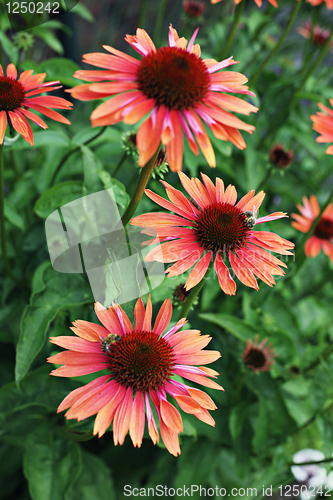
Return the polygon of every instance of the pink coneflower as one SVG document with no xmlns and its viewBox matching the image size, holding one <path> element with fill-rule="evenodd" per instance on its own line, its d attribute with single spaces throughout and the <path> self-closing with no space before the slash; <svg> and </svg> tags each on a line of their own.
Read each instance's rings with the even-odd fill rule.
<svg viewBox="0 0 333 500">
<path fill-rule="evenodd" d="M 255 372 L 260 371 L 268 371 L 273 363 L 276 356 L 273 349 L 271 348 L 272 344 L 265 345 L 267 341 L 267 338 L 263 339 L 261 343 L 258 346 L 259 335 L 256 335 L 254 342 L 249 339 L 246 344 L 246 348 L 242 357 L 247 367 Z"/>
<path fill-rule="evenodd" d="M 68 109 L 72 108 L 72 103 L 59 97 L 51 96 L 34 96 L 60 88 L 59 81 L 55 81 L 46 83 L 42 83 L 47 73 L 33 75 L 33 70 L 27 70 L 23 72 L 17 81 L 17 71 L 14 64 L 8 64 L 6 77 L 0 64 L 0 142 L 2 145 L 7 125 L 7 119 L 9 119 L 12 126 L 29 144 L 33 145 L 33 133 L 26 117 L 44 129 L 48 128 L 42 119 L 30 111 L 29 108 L 41 113 L 57 121 L 71 125 L 69 121 L 51 108 Z"/>
<path fill-rule="evenodd" d="M 268 0 L 274 7 L 278 7 L 276 0 Z M 254 0 L 257 6 L 260 7 L 262 6 L 262 0 Z M 211 0 L 211 3 L 214 4 L 218 3 L 223 0 Z M 236 5 L 237 5 L 243 0 L 234 0 Z"/>
<path fill-rule="evenodd" d="M 311 115 L 310 117 L 313 122 L 313 129 L 322 135 L 316 138 L 317 143 L 322 143 L 333 142 L 333 111 L 327 107 L 320 103 L 317 105 L 326 113 L 319 112 L 315 115 Z M 333 154 L 333 145 L 331 145 L 326 151 L 327 154 Z M 333 99 L 329 99 L 330 103 L 333 108 Z"/>
<path fill-rule="evenodd" d="M 68 419 L 73 418 L 80 421 L 97 413 L 93 433 L 102 436 L 113 422 L 113 436 L 115 445 L 122 444 L 128 431 L 134 445 L 140 447 L 142 442 L 146 417 L 150 436 L 155 445 L 159 440 L 159 434 L 152 407 L 156 410 L 162 440 L 170 453 L 176 456 L 180 454 L 178 435 L 183 429 L 181 416 L 177 409 L 168 401 L 168 396 L 174 399 L 182 410 L 193 415 L 209 425 L 216 425 L 208 411 L 216 409 L 214 402 L 207 394 L 173 378 L 176 375 L 208 387 L 222 390 L 222 387 L 208 377 L 216 378 L 217 372 L 209 368 L 202 366 L 220 358 L 220 352 L 203 350 L 212 339 L 207 335 L 201 336 L 198 330 L 180 330 L 186 322 L 184 317 L 165 333 L 172 316 L 172 307 L 170 299 L 165 300 L 158 314 L 153 328 L 151 327 L 152 305 L 149 296 L 146 309 L 141 298 L 137 302 L 134 310 L 135 324 L 133 328 L 127 315 L 118 304 L 107 309 L 98 303 L 94 306 L 96 314 L 104 326 L 80 320 L 76 321 L 72 329 L 79 338 L 67 336 L 51 337 L 50 341 L 68 350 L 48 358 L 49 363 L 64 364 L 50 373 L 55 376 L 72 377 L 83 375 L 106 369 L 109 373 L 98 378 L 84 386 L 71 392 L 62 402 L 58 408 L 58 412 L 68 409 L 65 415 Z"/>
<path fill-rule="evenodd" d="M 330 259 L 333 263 L 333 207 L 330 203 L 323 213 L 312 234 L 306 243 L 304 249 L 306 256 L 316 257 L 319 253 L 321 249 Z M 303 197 L 303 202 L 304 206 L 297 204 L 297 207 L 301 215 L 297 214 L 291 214 L 295 221 L 290 224 L 296 229 L 307 234 L 313 222 L 318 216 L 320 213 L 320 208 L 316 196 L 312 195 L 309 200 L 307 197 Z"/>
<path fill-rule="evenodd" d="M 229 140 L 240 149 L 244 149 L 246 145 L 239 131 L 244 130 L 252 133 L 254 126 L 246 124 L 229 112 L 233 111 L 247 115 L 257 111 L 256 107 L 230 94 L 235 93 L 255 95 L 244 85 L 248 78 L 238 72 L 220 71 L 236 63 L 231 57 L 219 63 L 212 59 L 200 59 L 201 50 L 198 44 L 194 45 L 197 29 L 189 43 L 170 26 L 168 47 L 156 48 L 152 40 L 144 30 L 138 28 L 136 36 L 127 35 L 125 39 L 143 58 L 138 60 L 109 46 L 103 46 L 110 54 L 100 53 L 84 54 L 83 62 L 106 69 L 101 71 L 77 71 L 74 77 L 91 82 L 99 82 L 80 85 L 70 90 L 74 98 L 82 100 L 90 100 L 114 96 L 95 109 L 91 116 L 92 126 L 111 125 L 122 121 L 128 124 L 134 124 L 149 115 L 140 126 L 137 135 L 137 145 L 139 153 L 139 166 L 143 167 L 155 153 L 161 141 L 167 147 L 167 161 L 172 171 L 181 170 L 183 155 L 183 131 L 187 139 L 191 150 L 196 156 L 200 149 L 211 167 L 215 167 L 215 155 L 205 128 L 204 123 L 209 127 L 217 138 L 225 141 Z"/>
<path fill-rule="evenodd" d="M 285 168 L 292 164 L 293 160 L 293 151 L 291 150 L 287 151 L 282 144 L 275 144 L 272 148 L 270 152 L 270 159 L 273 164 L 278 167 Z"/>
<path fill-rule="evenodd" d="M 202 174 L 204 185 L 196 178 L 189 179 L 184 173 L 178 173 L 182 184 L 197 206 L 192 203 L 180 192 L 167 183 L 162 181 L 171 202 L 146 189 L 147 196 L 161 206 L 178 214 L 150 213 L 138 216 L 130 221 L 134 225 L 149 228 L 141 232 L 150 235 L 157 234 L 157 238 L 150 240 L 146 244 L 164 241 L 162 245 L 151 250 L 146 257 L 147 261 L 156 261 L 168 263 L 175 262 L 167 271 L 169 277 L 179 275 L 188 270 L 195 264 L 186 282 L 186 290 L 192 288 L 202 280 L 213 256 L 215 268 L 221 288 L 226 294 L 234 295 L 236 291 L 236 284 L 229 272 L 226 262 L 228 257 L 233 271 L 240 281 L 247 286 L 258 289 L 255 275 L 271 287 L 275 282 L 272 275 L 285 275 L 280 266 L 287 267 L 284 263 L 266 251 L 267 250 L 290 256 L 294 244 L 269 231 L 253 231 L 255 225 L 287 216 L 281 211 L 260 218 L 256 218 L 260 206 L 265 196 L 263 190 L 256 195 L 253 189 L 236 204 L 237 194 L 235 187 L 230 184 L 224 191 L 224 184 L 220 178 L 216 178 L 216 187 L 208 176 Z"/>
<path fill-rule="evenodd" d="M 309 39 L 312 35 L 312 40 L 313 44 L 318 45 L 324 45 L 330 35 L 330 30 L 326 30 L 322 29 L 319 25 L 315 25 L 312 29 L 312 22 L 305 22 L 303 26 L 299 27 L 297 30 L 304 38 Z"/>
<path fill-rule="evenodd" d="M 307 0 L 307 2 L 314 6 L 317 6 L 321 4 L 325 1 L 326 5 L 327 8 L 331 10 L 332 8 L 333 10 L 333 0 Z"/>
</svg>

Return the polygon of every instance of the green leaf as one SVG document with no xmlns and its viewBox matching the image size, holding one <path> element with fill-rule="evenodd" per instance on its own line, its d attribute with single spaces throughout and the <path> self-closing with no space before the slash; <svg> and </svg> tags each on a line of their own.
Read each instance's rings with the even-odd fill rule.
<svg viewBox="0 0 333 500">
<path fill-rule="evenodd" d="M 67 395 L 69 385 L 68 380 L 57 377 L 50 377 L 49 375 L 52 365 L 45 364 L 41 367 L 29 373 L 22 382 L 18 390 L 15 381 L 3 386 L 0 390 L 0 416 L 11 419 L 13 414 L 32 406 L 37 406 L 42 407 L 50 411 L 54 411 L 59 404 L 62 398 Z"/>
<path fill-rule="evenodd" d="M 45 60 L 40 64 L 40 70 L 47 73 L 47 81 L 59 80 L 63 85 L 70 87 L 78 85 L 78 80 L 72 76 L 76 71 L 80 69 L 79 66 L 69 59 L 58 57 L 60 58 L 53 58 Z"/>
<path fill-rule="evenodd" d="M 32 33 L 43 40 L 50 47 L 56 52 L 60 53 L 58 54 L 63 54 L 63 47 L 56 36 L 52 33 L 47 25 L 50 23 L 45 23 L 45 25 L 33 28 Z"/>
<path fill-rule="evenodd" d="M 259 412 L 258 417 L 256 421 L 255 427 L 255 431 L 253 439 L 253 444 L 255 452 L 259 454 L 265 451 L 265 449 L 267 453 L 267 440 L 269 433 L 269 424 L 268 415 L 266 407 L 265 401 L 261 396 L 259 399 Z"/>
<path fill-rule="evenodd" d="M 252 324 L 233 316 L 221 314 L 203 313 L 205 314 L 199 314 L 200 318 L 218 325 L 226 330 L 237 338 L 242 341 L 246 341 L 248 339 L 252 339 L 257 332 L 257 329 L 252 326 Z"/>
<path fill-rule="evenodd" d="M 125 186 L 121 182 L 116 179 L 113 179 L 108 172 L 104 170 L 99 170 L 99 176 L 103 184 L 105 189 L 112 188 L 113 192 L 116 202 L 121 208 L 125 209 L 129 203 L 130 199 L 129 195 L 127 194 Z"/>
<path fill-rule="evenodd" d="M 43 130 L 34 132 L 34 148 L 43 147 L 50 147 L 50 145 L 59 147 L 69 148 L 70 140 L 66 133 L 62 131 L 48 130 Z M 30 144 L 22 138 L 15 143 L 10 148 L 17 151 L 31 148 Z"/>
<path fill-rule="evenodd" d="M 81 17 L 89 22 L 93 22 L 94 21 L 94 17 L 90 10 L 80 2 L 78 2 L 71 10 L 72 13 L 76 13 L 77 14 Z"/>
<path fill-rule="evenodd" d="M 19 383 L 28 371 L 31 364 L 44 345 L 47 330 L 51 322 L 62 309 L 75 305 L 81 305 L 92 301 L 91 293 L 84 278 L 80 275 L 58 273 L 52 269 L 51 264 L 47 267 L 44 262 L 41 266 L 42 270 L 37 270 L 38 276 L 35 281 L 36 288 L 33 291 L 30 303 L 26 308 L 22 317 L 20 338 L 17 347 L 15 372 L 16 382 Z"/>
<path fill-rule="evenodd" d="M 77 181 L 67 181 L 56 185 L 47 190 L 36 202 L 34 208 L 35 213 L 39 216 L 45 219 L 54 211 L 59 208 L 66 204 L 79 198 L 82 196 L 82 183 Z"/>
<path fill-rule="evenodd" d="M 81 451 L 79 445 L 72 441 L 67 441 L 56 435 L 48 425 L 43 423 L 29 435 L 26 444 L 26 450 L 23 463 L 24 474 L 28 481 L 30 494 L 33 500 L 64 500 L 66 494 L 72 487 L 81 473 L 82 464 L 81 461 Z"/>
<path fill-rule="evenodd" d="M 86 189 L 86 194 L 89 194 L 97 192 L 101 190 L 101 184 L 100 180 L 99 171 L 103 169 L 101 162 L 97 156 L 87 147 L 81 144 L 80 148 L 83 156 L 84 185 Z"/>
<path fill-rule="evenodd" d="M 86 451 L 82 451 L 82 468 L 81 473 L 72 489 L 64 496 L 65 500 L 109 500 L 117 497 L 115 492 L 111 475 L 111 470 L 102 459 L 95 455 Z"/>
<path fill-rule="evenodd" d="M 13 225 L 17 227 L 24 232 L 25 228 L 25 224 L 23 219 L 19 213 L 17 212 L 15 208 L 8 199 L 5 199 L 4 210 L 5 216 Z"/>
</svg>

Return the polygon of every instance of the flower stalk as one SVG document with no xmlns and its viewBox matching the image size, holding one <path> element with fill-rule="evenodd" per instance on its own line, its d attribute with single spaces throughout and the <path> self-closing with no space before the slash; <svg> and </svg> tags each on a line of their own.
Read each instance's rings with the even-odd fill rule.
<svg viewBox="0 0 333 500">
<path fill-rule="evenodd" d="M 192 288 L 181 310 L 180 317 L 181 318 L 187 317 L 187 315 L 194 301 L 204 285 L 206 280 L 208 277 L 210 273 L 213 266 L 214 259 L 212 259 L 206 272 L 203 278 L 196 286 Z"/>
<path fill-rule="evenodd" d="M 1 247 L 2 257 L 5 269 L 8 276 L 13 280 L 17 282 L 17 280 L 12 273 L 10 264 L 8 259 L 7 250 L 6 238 L 5 221 L 4 204 L 5 200 L 4 193 L 4 155 L 3 150 L 4 146 L 0 144 L 0 221 L 1 243 Z"/>
<path fill-rule="evenodd" d="M 297 15 L 302 3 L 302 0 L 297 1 L 299 2 L 295 2 L 295 5 L 288 23 L 280 38 L 274 47 L 266 57 L 250 80 L 248 85 L 253 86 L 256 82 L 263 71 L 267 65 L 276 54 L 279 50 L 284 41 L 288 34 L 296 19 Z"/>
<path fill-rule="evenodd" d="M 127 208 L 121 219 L 124 227 L 126 226 L 134 214 L 139 204 L 142 197 L 155 164 L 156 159 L 161 148 L 161 144 L 160 144 L 152 158 L 148 161 L 146 165 L 142 168 L 138 182 L 133 195 Z"/>
<path fill-rule="evenodd" d="M 241 18 L 245 5 L 245 1 L 243 1 L 237 5 L 234 12 L 234 16 L 232 25 L 230 29 L 230 31 L 227 37 L 227 41 L 221 52 L 220 57 L 219 59 L 222 60 L 227 56 L 230 49 L 232 45 L 234 39 L 237 32 L 238 28 Z"/>
</svg>

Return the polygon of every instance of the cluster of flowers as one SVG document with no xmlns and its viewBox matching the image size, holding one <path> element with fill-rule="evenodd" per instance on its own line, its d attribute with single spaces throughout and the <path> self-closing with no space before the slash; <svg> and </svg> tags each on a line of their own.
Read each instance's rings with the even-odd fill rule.
<svg viewBox="0 0 333 500">
<path fill-rule="evenodd" d="M 229 185 L 225 188 L 222 179 L 216 178 L 215 184 L 207 175 L 201 174 L 202 182 L 196 178 L 189 179 L 181 170 L 185 137 L 192 152 L 197 155 L 200 149 L 211 167 L 215 167 L 215 155 L 206 127 L 220 140 L 231 142 L 240 149 L 247 147 L 239 130 L 253 133 L 254 127 L 237 118 L 232 112 L 247 114 L 258 111 L 256 107 L 233 94 L 254 95 L 245 84 L 248 80 L 244 75 L 225 69 L 237 63 L 230 57 L 221 62 L 211 59 L 201 59 L 199 45 L 195 43 L 196 31 L 188 43 L 170 25 L 168 46 L 157 49 L 145 30 L 138 29 L 135 36 L 126 35 L 126 41 L 143 57 L 139 60 L 108 46 L 104 46 L 107 53 L 84 54 L 84 61 L 102 69 L 77 71 L 74 76 L 87 82 L 69 90 L 75 99 L 88 100 L 111 97 L 92 111 L 91 122 L 93 127 L 117 124 L 121 121 L 131 125 L 143 120 L 136 135 L 140 166 L 144 167 L 164 144 L 170 169 L 177 172 L 187 195 L 163 181 L 169 201 L 149 190 L 146 196 L 171 213 L 149 213 L 133 218 L 131 224 L 142 227 L 145 234 L 155 237 L 146 244 L 162 243 L 147 254 L 147 260 L 174 264 L 165 271 L 171 277 L 192 269 L 180 294 L 186 299 L 188 292 L 201 282 L 213 262 L 220 288 L 228 295 L 236 294 L 236 283 L 228 268 L 228 260 L 234 275 L 245 285 L 258 290 L 257 277 L 269 286 L 275 285 L 273 275 L 283 276 L 286 264 L 271 254 L 290 255 L 294 244 L 271 232 L 254 230 L 259 224 L 286 217 L 282 211 L 258 218 L 258 212 L 265 195 L 262 190 L 256 195 L 253 189 L 238 201 L 235 186 Z M 128 431 L 134 446 L 141 446 L 147 417 L 149 436 L 155 444 L 159 441 L 159 432 L 166 447 L 174 456 L 180 453 L 178 437 L 183 428 L 180 413 L 168 400 L 167 396 L 173 398 L 182 410 L 213 426 L 214 421 L 208 411 L 217 407 L 207 394 L 180 381 L 177 376 L 214 389 L 223 389 L 213 380 L 219 373 L 205 366 L 221 357 L 218 352 L 203 350 L 212 339 L 196 330 L 181 330 L 187 321 L 184 317 L 171 327 L 172 307 L 170 299 L 164 301 L 152 329 L 152 304 L 149 296 L 146 309 L 141 298 L 136 302 L 134 327 L 120 305 L 114 304 L 107 309 L 97 303 L 94 310 L 102 325 L 78 320 L 72 329 L 78 337 L 54 337 L 50 341 L 67 350 L 50 357 L 48 362 L 64 365 L 51 372 L 54 376 L 73 377 L 107 369 L 107 374 L 70 393 L 59 406 L 58 411 L 67 410 L 66 417 L 81 420 L 97 413 L 93 433 L 102 436 L 112 423 L 114 442 L 122 444 Z M 71 103 L 58 97 L 36 95 L 59 88 L 59 82 L 42 83 L 46 74 L 32 75 L 32 71 L 24 71 L 18 80 L 15 67 L 10 63 L 5 77 L 1 68 L 0 79 L 0 140 L 4 138 L 8 118 L 12 127 L 29 143 L 33 145 L 33 135 L 26 118 L 44 128 L 48 127 L 30 108 L 63 123 L 70 123 L 51 108 L 70 109 Z M 329 206 L 325 212 L 305 248 L 307 255 L 316 256 L 321 248 L 333 261 L 333 207 Z M 255 371 L 268 370 L 273 361 L 274 353 L 270 346 L 256 338 L 248 342 L 243 357 L 247 366 Z M 313 195 L 310 199 L 304 198 L 304 207 L 298 205 L 301 215 L 294 214 L 294 228 L 307 233 L 320 210 L 316 199 Z M 316 131 L 320 132 L 319 142 L 332 142 L 333 111 L 320 104 L 323 112 L 311 117 Z M 271 161 L 283 167 L 290 163 L 293 152 L 285 152 L 279 144 L 271 153 Z M 333 145 L 326 152 L 333 155 Z M 333 3 L 326 0 L 328 6 L 333 9 Z M 308 0 L 314 5 L 322 2 Z M 259 7 L 262 0 L 255 0 Z"/>
</svg>

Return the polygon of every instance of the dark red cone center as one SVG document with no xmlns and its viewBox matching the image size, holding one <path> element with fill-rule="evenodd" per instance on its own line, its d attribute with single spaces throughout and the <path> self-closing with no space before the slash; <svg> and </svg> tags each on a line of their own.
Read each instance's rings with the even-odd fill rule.
<svg viewBox="0 0 333 500">
<path fill-rule="evenodd" d="M 333 220 L 328 218 L 322 217 L 316 227 L 314 231 L 314 233 L 318 238 L 323 239 L 330 240 L 333 236 Z"/>
<path fill-rule="evenodd" d="M 149 98 L 155 99 L 158 105 L 164 105 L 171 110 L 183 110 L 190 109 L 203 100 L 207 93 L 210 81 L 210 76 L 204 63 L 201 58 L 182 49 L 175 47 L 164 47 L 143 57 L 137 75 L 137 80 L 140 90 Z"/>
<path fill-rule="evenodd" d="M 25 90 L 22 84 L 18 81 L 13 78 L 1 76 L 0 79 L 0 111 L 13 111 L 19 107 L 22 103 L 25 97 Z"/>
<path fill-rule="evenodd" d="M 247 366 L 257 369 L 263 368 L 265 365 L 266 361 L 266 357 L 263 351 L 255 348 L 251 348 L 247 354 L 245 355 L 243 359 Z"/>
<path fill-rule="evenodd" d="M 109 360 L 109 368 L 115 380 L 122 385 L 130 387 L 135 391 L 139 390 L 145 392 L 152 390 L 157 390 L 164 385 L 173 373 L 173 355 L 171 346 L 162 338 L 159 338 L 155 333 L 135 331 L 121 337 L 121 340 L 114 343 L 110 346 L 107 353 Z"/>
<path fill-rule="evenodd" d="M 196 234 L 199 242 L 205 250 L 210 250 L 215 253 L 220 251 L 225 254 L 242 247 L 250 231 L 247 226 L 246 215 L 239 208 L 228 203 L 216 203 L 208 206 L 201 211 L 194 228 Z"/>
</svg>

